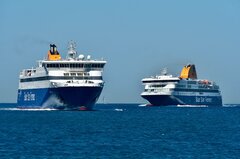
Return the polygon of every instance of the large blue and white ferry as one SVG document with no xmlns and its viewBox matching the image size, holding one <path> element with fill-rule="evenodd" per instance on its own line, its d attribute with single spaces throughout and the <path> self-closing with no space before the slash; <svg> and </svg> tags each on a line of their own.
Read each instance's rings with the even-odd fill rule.
<svg viewBox="0 0 240 159">
<path fill-rule="evenodd" d="M 172 75 L 167 74 L 166 70 L 160 75 L 154 76 L 156 77 L 144 78 L 142 82 L 146 89 L 141 94 L 142 97 L 150 102 L 150 106 L 156 106 L 179 105 L 185 105 L 208 106 L 222 106 L 222 98 L 221 93 L 217 84 L 213 81 L 197 79 L 197 75 L 195 65 L 190 64 L 183 67 L 180 77 L 175 77 Z"/>
<path fill-rule="evenodd" d="M 92 60 L 89 54 L 85 59 L 84 55 L 77 55 L 76 46 L 75 42 L 70 42 L 68 49 L 67 58 L 63 60 L 57 49 L 56 45 L 51 44 L 48 53 L 47 59 L 42 60 L 38 61 L 38 65 L 36 68 L 26 69 L 22 70 L 19 77 L 18 100 L 17 98 L 18 107 L 23 108 L 48 108 L 63 109 L 86 110 L 91 110 L 98 99 L 101 93 L 104 86 L 104 82 L 102 78 L 103 68 L 107 61 L 101 60 Z"/>
</svg>

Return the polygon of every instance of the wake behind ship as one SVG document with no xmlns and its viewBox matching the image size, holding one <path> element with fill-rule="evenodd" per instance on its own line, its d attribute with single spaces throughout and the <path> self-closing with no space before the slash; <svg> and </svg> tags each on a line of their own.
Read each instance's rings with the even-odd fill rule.
<svg viewBox="0 0 240 159">
<path fill-rule="evenodd" d="M 18 94 L 18 107 L 23 108 L 53 108 L 58 109 L 91 110 L 98 99 L 101 93 L 104 86 L 104 82 L 102 78 L 103 68 L 107 61 L 101 60 L 92 60 L 89 54 L 86 59 L 83 55 L 77 55 L 76 46 L 75 42 L 70 42 L 68 50 L 67 58 L 63 60 L 57 49 L 55 44 L 51 44 L 48 53 L 47 59 L 38 61 L 38 66 L 35 68 L 22 70 L 20 74 Z"/>
<path fill-rule="evenodd" d="M 222 106 L 222 98 L 221 93 L 217 84 L 213 81 L 197 79 L 197 75 L 195 65 L 189 64 L 191 65 L 184 66 L 181 73 L 180 77 L 175 77 L 172 75 L 168 75 L 165 70 L 162 74 L 155 77 L 147 78 L 143 78 L 142 82 L 145 86 L 145 90 L 141 94 L 142 97 L 150 102 L 150 105 L 156 106 L 177 105 L 204 105 L 208 106 L 212 105 L 217 106 Z"/>
</svg>

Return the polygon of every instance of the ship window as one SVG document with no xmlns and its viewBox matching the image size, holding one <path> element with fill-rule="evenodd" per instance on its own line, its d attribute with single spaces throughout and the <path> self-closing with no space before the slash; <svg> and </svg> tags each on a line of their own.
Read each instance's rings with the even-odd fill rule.
<svg viewBox="0 0 240 159">
<path fill-rule="evenodd" d="M 44 65 L 48 68 L 55 68 L 64 67 L 64 64 L 56 63 L 52 63 L 48 64 L 46 64 Z"/>
<path fill-rule="evenodd" d="M 103 66 L 103 64 L 92 64 L 92 67 L 95 68 L 102 68 Z"/>
<path fill-rule="evenodd" d="M 188 84 L 196 84 L 196 81 L 188 81 Z"/>
<path fill-rule="evenodd" d="M 77 68 L 83 68 L 83 64 L 77 64 Z"/>
<path fill-rule="evenodd" d="M 164 83 L 175 82 L 179 82 L 179 80 L 152 80 L 150 81 L 143 81 L 143 83 L 154 83 L 159 82 Z"/>
<path fill-rule="evenodd" d="M 71 76 L 76 76 L 76 73 L 71 73 Z"/>
<path fill-rule="evenodd" d="M 160 84 L 158 85 L 152 85 L 151 87 L 159 88 L 160 87 L 164 87 L 168 84 Z"/>
<path fill-rule="evenodd" d="M 91 66 L 91 64 L 85 64 L 85 66 L 84 64 L 85 68 L 90 68 Z"/>
<path fill-rule="evenodd" d="M 69 73 L 64 73 L 64 76 L 69 76 Z"/>
<path fill-rule="evenodd" d="M 185 88 L 185 85 L 177 85 L 178 88 Z"/>
<path fill-rule="evenodd" d="M 65 67 L 69 68 L 69 64 L 65 64 Z"/>
<path fill-rule="evenodd" d="M 82 73 L 77 73 L 78 76 L 82 76 L 84 74 Z"/>
</svg>

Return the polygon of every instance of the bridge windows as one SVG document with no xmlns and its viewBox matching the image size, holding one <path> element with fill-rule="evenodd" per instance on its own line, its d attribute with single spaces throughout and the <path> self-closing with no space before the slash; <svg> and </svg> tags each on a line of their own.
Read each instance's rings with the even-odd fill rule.
<svg viewBox="0 0 240 159">
<path fill-rule="evenodd" d="M 99 69 L 104 67 L 104 64 L 100 64 L 94 63 L 93 64 L 89 63 L 84 64 L 82 63 L 46 63 L 48 64 L 43 64 L 43 67 L 52 68 L 86 68 L 91 69 L 91 68 L 96 69 L 100 68 Z"/>
</svg>

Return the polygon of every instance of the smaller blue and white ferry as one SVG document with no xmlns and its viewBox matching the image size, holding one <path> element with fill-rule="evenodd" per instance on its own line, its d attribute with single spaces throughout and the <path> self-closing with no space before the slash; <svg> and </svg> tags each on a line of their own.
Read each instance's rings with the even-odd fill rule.
<svg viewBox="0 0 240 159">
<path fill-rule="evenodd" d="M 172 75 L 167 74 L 166 70 L 163 71 L 161 75 L 157 75 L 156 77 L 144 78 L 142 81 L 143 85 L 145 85 L 145 90 L 141 94 L 142 97 L 150 102 L 149 106 L 156 106 L 179 105 L 185 105 L 208 106 L 222 106 L 222 98 L 220 90 L 218 85 L 213 81 L 197 79 L 197 75 L 195 65 L 191 64 L 183 67 L 180 77 L 175 77 Z"/>
<path fill-rule="evenodd" d="M 23 108 L 48 108 L 63 109 L 86 110 L 91 110 L 94 105 L 97 101 L 102 91 L 104 84 L 102 77 L 103 69 L 107 61 L 101 60 L 92 60 L 89 54 L 85 59 L 84 55 L 77 56 L 76 45 L 73 41 L 69 43 L 67 58 L 63 60 L 57 49 L 55 44 L 51 44 L 48 53 L 47 59 L 42 60 L 38 61 L 38 65 L 36 68 L 26 69 L 22 70 L 20 74 L 19 80 L 18 97 L 17 101 L 18 107 Z"/>
</svg>

